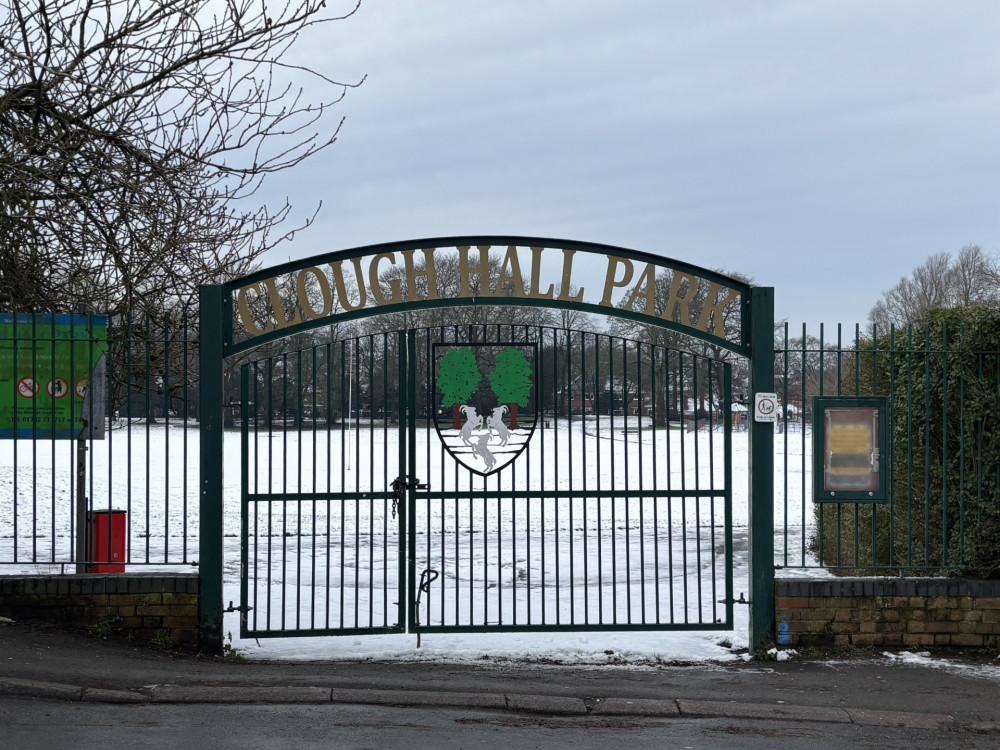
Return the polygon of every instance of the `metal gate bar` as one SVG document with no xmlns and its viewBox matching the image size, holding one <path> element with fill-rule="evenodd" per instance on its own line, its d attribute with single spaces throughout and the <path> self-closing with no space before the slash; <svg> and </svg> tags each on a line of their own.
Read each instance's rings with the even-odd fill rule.
<svg viewBox="0 0 1000 750">
<path fill-rule="evenodd" d="M 539 326 L 450 326 L 399 333 L 373 334 L 278 352 L 241 366 L 242 550 L 241 633 L 246 637 L 440 631 L 526 630 L 721 629 L 732 628 L 730 367 L 712 359 L 606 333 L 578 332 Z M 445 407 L 435 389 L 437 359 L 455 347 L 472 347 L 491 356 L 510 347 L 534 354 L 535 390 L 517 415 L 524 452 L 496 473 L 483 476 L 446 449 L 439 427 Z"/>
<path fill-rule="evenodd" d="M 429 418 L 414 437 L 420 472 L 430 488 L 411 491 L 410 554 L 412 561 L 410 601 L 416 603 L 423 570 L 441 574 L 420 593 L 420 611 L 411 612 L 409 628 L 422 631 L 540 630 L 559 629 L 719 629 L 732 627 L 731 440 L 727 427 L 731 394 L 729 365 L 603 334 L 577 334 L 528 326 L 431 329 L 413 335 L 421 339 L 417 357 L 437 342 L 539 341 L 539 372 L 555 374 L 541 398 L 540 431 L 533 436 L 531 452 L 499 474 L 480 478 L 441 451 Z M 594 415 L 572 415 L 571 366 L 578 358 L 582 372 L 591 359 L 594 392 L 607 382 L 620 393 L 616 402 L 644 404 L 640 385 L 648 382 L 650 419 L 615 414 L 614 398 Z M 706 400 L 701 431 L 697 412 L 679 420 L 689 430 L 653 429 L 657 409 L 665 410 L 672 392 L 681 404 L 691 395 L 716 394 Z M 437 408 L 430 378 L 424 375 L 426 386 L 417 396 L 418 403 Z M 624 450 L 630 420 L 639 450 Z M 657 381 L 665 386 L 661 401 L 654 396 Z"/>
<path fill-rule="evenodd" d="M 404 394 L 396 385 L 405 367 L 398 334 L 380 334 L 318 345 L 299 351 L 281 353 L 241 366 L 242 528 L 241 633 L 248 637 L 401 632 L 404 626 L 402 593 L 405 549 L 398 506 L 401 495 L 389 478 L 399 475 L 400 419 Z"/>
</svg>

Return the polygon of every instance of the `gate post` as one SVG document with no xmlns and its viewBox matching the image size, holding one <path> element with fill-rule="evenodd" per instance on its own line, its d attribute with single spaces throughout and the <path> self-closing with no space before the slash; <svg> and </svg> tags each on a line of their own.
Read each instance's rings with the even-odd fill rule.
<svg viewBox="0 0 1000 750">
<path fill-rule="evenodd" d="M 200 478 L 199 511 L 199 618 L 198 635 L 199 651 L 221 655 L 223 622 L 222 602 L 223 598 L 223 407 L 224 307 L 222 286 L 201 286 L 199 293 L 199 356 L 200 378 L 199 403 Z"/>
<path fill-rule="evenodd" d="M 749 646 L 751 654 L 773 643 L 775 628 L 774 597 L 774 428 L 771 422 L 757 422 L 752 417 L 749 426 L 750 481 L 749 516 Z M 769 287 L 753 287 L 750 296 L 750 384 L 749 402 L 754 403 L 754 393 L 774 391 L 774 289 Z"/>
</svg>

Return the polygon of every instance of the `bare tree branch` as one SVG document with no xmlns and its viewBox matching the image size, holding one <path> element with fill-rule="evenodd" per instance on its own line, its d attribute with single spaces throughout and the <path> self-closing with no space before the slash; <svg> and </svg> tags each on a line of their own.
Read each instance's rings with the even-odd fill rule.
<svg viewBox="0 0 1000 750">
<path fill-rule="evenodd" d="M 253 207 L 252 200 L 268 175 L 288 169 L 334 144 L 343 122 L 329 113 L 358 82 L 344 83 L 295 62 L 290 56 L 303 30 L 352 16 L 357 5 L 340 17 L 325 14 L 325 0 L 295 0 L 274 4 L 253 0 L 87 0 L 0 0 L 0 63 L 7 75 L 0 99 L 0 307 L 10 309 L 51 309 L 84 303 L 101 311 L 150 310 L 191 303 L 199 285 L 248 272 L 260 255 L 313 221 L 289 229 L 290 205 Z"/>
<path fill-rule="evenodd" d="M 902 277 L 896 285 L 883 293 L 883 297 L 875 303 L 869 314 L 869 321 L 880 331 L 887 332 L 891 326 L 902 327 L 914 323 L 932 310 L 943 308 L 980 306 L 994 308 L 1000 306 L 1000 259 L 986 255 L 978 245 L 966 245 L 955 259 L 949 253 L 939 253 L 931 256 L 906 277 Z"/>
</svg>

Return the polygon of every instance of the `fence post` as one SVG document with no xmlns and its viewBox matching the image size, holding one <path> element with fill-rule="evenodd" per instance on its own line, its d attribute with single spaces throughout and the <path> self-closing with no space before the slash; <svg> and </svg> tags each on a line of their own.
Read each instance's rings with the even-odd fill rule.
<svg viewBox="0 0 1000 750">
<path fill-rule="evenodd" d="M 199 357 L 200 379 L 199 405 L 200 421 L 199 431 L 200 451 L 199 540 L 199 649 L 205 653 L 222 654 L 223 611 L 223 377 L 224 308 L 222 286 L 201 286 L 199 294 Z"/>
<path fill-rule="evenodd" d="M 771 422 L 756 422 L 751 414 L 749 427 L 750 479 L 749 517 L 749 587 L 750 609 L 749 646 L 752 653 L 773 643 L 775 624 L 774 598 L 774 428 Z M 754 404 L 754 393 L 774 391 L 774 289 L 767 287 L 755 287 L 751 289 L 750 312 L 750 404 Z"/>
</svg>

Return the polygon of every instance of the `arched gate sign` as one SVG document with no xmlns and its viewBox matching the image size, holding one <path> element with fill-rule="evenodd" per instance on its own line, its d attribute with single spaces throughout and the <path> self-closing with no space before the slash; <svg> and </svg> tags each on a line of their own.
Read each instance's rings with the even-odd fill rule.
<svg viewBox="0 0 1000 750">
<path fill-rule="evenodd" d="M 296 349 L 278 340 L 372 316 L 448 307 L 505 306 L 588 312 L 680 333 L 749 358 L 751 393 L 773 389 L 773 292 L 708 270 L 641 252 L 584 242 L 504 236 L 478 236 L 407 241 L 338 252 L 268 269 L 201 292 L 201 640 L 204 649 L 222 649 L 223 436 L 226 366 L 240 361 L 242 587 L 240 628 L 249 636 L 485 630 L 723 629 L 732 627 L 730 365 L 620 333 L 575 331 L 528 319 L 497 325 L 442 325 L 409 330 L 403 315 L 401 329 L 314 339 Z M 769 425 L 750 424 L 751 644 L 773 639 L 772 436 Z"/>
</svg>

